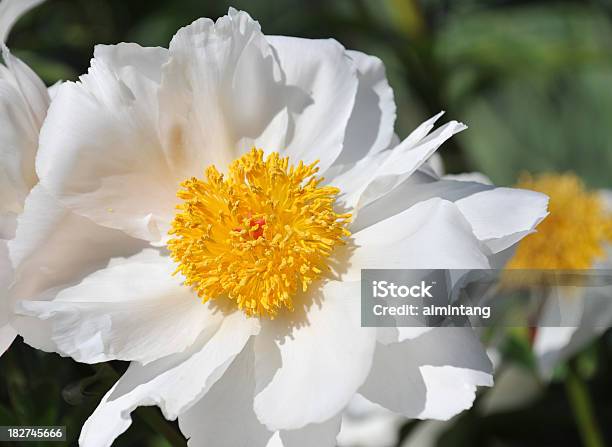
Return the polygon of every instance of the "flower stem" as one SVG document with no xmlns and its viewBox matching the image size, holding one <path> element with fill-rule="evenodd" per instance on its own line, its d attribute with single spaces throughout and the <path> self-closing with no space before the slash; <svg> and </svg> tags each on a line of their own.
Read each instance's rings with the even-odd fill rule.
<svg viewBox="0 0 612 447">
<path fill-rule="evenodd" d="M 592 402 L 586 385 L 578 373 L 575 362 L 570 362 L 565 383 L 567 395 L 573 411 L 576 424 L 585 447 L 604 447 L 603 439 L 594 414 Z"/>
</svg>

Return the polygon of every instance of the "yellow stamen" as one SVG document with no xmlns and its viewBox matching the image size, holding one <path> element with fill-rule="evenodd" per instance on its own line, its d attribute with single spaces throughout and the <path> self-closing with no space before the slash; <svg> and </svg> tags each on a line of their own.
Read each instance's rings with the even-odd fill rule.
<svg viewBox="0 0 612 447">
<path fill-rule="evenodd" d="M 169 233 L 172 237 L 168 244 L 172 257 L 178 264 L 177 272 L 184 274 L 186 285 L 193 287 L 204 302 L 213 299 L 227 299 L 250 316 L 267 316 L 273 319 L 282 308 L 293 310 L 293 297 L 299 291 L 305 291 L 322 273 L 330 270 L 327 261 L 333 249 L 344 243 L 343 238 L 350 235 L 347 229 L 351 214 L 339 214 L 334 211 L 334 203 L 340 191 L 334 187 L 321 185 L 323 179 L 315 175 L 318 171 L 316 164 L 289 166 L 289 160 L 274 152 L 265 158 L 262 150 L 253 149 L 230 165 L 228 175 L 224 176 L 213 166 L 207 167 L 205 180 L 194 178 L 184 181 L 178 195 L 184 202 L 180 205 Z"/>
<path fill-rule="evenodd" d="M 567 174 L 549 174 L 533 177 L 526 175 L 522 176 L 517 187 L 541 192 L 549 196 L 549 214 L 537 228 L 537 232 L 528 236 L 521 241 L 514 256 L 507 268 L 522 269 L 590 269 L 596 261 L 605 256 L 605 244 L 612 241 L 612 215 L 605 207 L 600 195 L 586 189 L 581 181 L 574 174 Z"/>
</svg>

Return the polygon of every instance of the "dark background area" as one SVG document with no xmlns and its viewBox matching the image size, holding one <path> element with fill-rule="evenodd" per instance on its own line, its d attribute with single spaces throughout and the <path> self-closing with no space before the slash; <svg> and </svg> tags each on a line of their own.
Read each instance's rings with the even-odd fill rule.
<svg viewBox="0 0 612 447">
<path fill-rule="evenodd" d="M 338 1 L 302 0 L 236 1 L 230 5 L 247 11 L 261 23 L 264 33 L 316 38 L 333 37 L 349 48 L 379 56 L 385 62 L 398 107 L 397 134 L 403 138 L 422 121 L 441 110 L 447 110 L 446 119 L 462 120 L 471 127 L 440 149 L 447 172 L 482 171 L 500 185 L 514 185 L 520 172 L 575 172 L 592 188 L 611 188 L 612 182 L 612 1 L 438 0 L 410 0 Z M 60 80 L 76 80 L 88 67 L 95 43 L 135 42 L 149 46 L 166 46 L 177 29 L 200 17 L 216 18 L 225 14 L 230 3 L 223 1 L 181 0 L 51 0 L 27 14 L 15 27 L 7 43 L 13 52 L 27 62 L 49 86 Z M 56 355 L 36 352 L 18 340 L 0 360 L 0 425 L 67 425 L 72 444 L 76 442 L 81 425 L 126 365 L 81 365 Z M 439 440 L 439 446 L 574 446 L 580 443 L 564 389 L 562 369 L 540 398 L 520 410 L 483 417 L 477 401 L 474 409 L 461 415 Z M 573 360 L 578 363 L 594 399 L 596 413 L 607 440 L 612 446 L 612 335 L 608 332 Z M 169 427 L 156 409 L 138 409 L 133 427 L 115 445 L 168 445 L 159 432 Z M 527 369 L 532 368 L 524 341 L 518 338 L 506 354 L 511 361 Z M 409 423 L 401 432 L 406 436 L 418 423 Z"/>
</svg>

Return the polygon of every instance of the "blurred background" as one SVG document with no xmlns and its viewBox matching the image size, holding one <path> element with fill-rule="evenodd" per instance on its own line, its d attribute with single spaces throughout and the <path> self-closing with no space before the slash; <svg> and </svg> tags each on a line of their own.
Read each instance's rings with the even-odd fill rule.
<svg viewBox="0 0 612 447">
<path fill-rule="evenodd" d="M 200 17 L 216 18 L 226 13 L 229 5 L 246 10 L 260 22 L 265 33 L 316 38 L 334 37 L 346 47 L 375 55 L 384 60 L 398 107 L 397 132 L 402 139 L 419 123 L 443 109 L 447 117 L 463 121 L 471 128 L 444 145 L 440 151 L 447 173 L 481 171 L 499 185 L 513 185 L 521 172 L 574 172 L 592 189 L 612 188 L 612 0 L 535 1 L 521 0 L 335 0 L 268 0 L 264 1 L 180 0 L 49 0 L 22 18 L 12 32 L 7 45 L 50 85 L 60 80 L 73 80 L 86 71 L 96 43 L 136 42 L 148 46 L 166 46 L 177 29 Z M 445 424 L 429 424 L 425 438 L 425 423 L 409 422 L 388 426 L 399 433 L 391 445 L 486 446 L 574 446 L 583 443 L 567 394 L 566 366 L 560 365 L 550 383 L 531 376 L 530 386 L 519 380 L 508 386 L 509 395 L 531 386 L 528 398 L 514 405 L 492 405 L 486 391 L 479 397 L 473 409 Z M 0 361 L 0 425 L 67 425 L 72 444 L 77 441 L 79 428 L 105 392 L 127 365 L 119 363 L 94 367 L 34 351 L 17 341 Z M 612 334 L 609 330 L 571 359 L 592 400 L 591 407 L 603 439 L 612 444 Z M 117 441 L 117 445 L 170 445 L 175 427 L 153 409 L 138 409 L 133 427 Z M 534 365 L 527 337 L 519 331 L 510 335 L 502 350 L 505 359 L 528 376 Z"/>
</svg>

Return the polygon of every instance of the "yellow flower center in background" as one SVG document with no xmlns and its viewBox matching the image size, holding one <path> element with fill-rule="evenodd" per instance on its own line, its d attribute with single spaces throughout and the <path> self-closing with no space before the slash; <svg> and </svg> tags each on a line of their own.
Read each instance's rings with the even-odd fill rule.
<svg viewBox="0 0 612 447">
<path fill-rule="evenodd" d="M 170 233 L 172 237 L 168 244 L 172 257 L 179 265 L 177 271 L 184 275 L 186 285 L 191 286 L 203 300 L 224 299 L 234 303 L 249 316 L 267 316 L 274 318 L 282 308 L 293 309 L 293 297 L 299 290 L 304 291 L 325 271 L 330 271 L 327 261 L 334 247 L 343 244 L 343 237 L 351 235 L 347 229 L 351 214 L 339 214 L 334 211 L 334 203 L 340 191 L 334 187 L 321 185 L 323 179 L 315 175 L 318 171 L 317 164 L 289 166 L 289 160 L 274 152 L 265 158 L 262 150 L 253 149 L 230 165 L 228 174 L 224 176 L 213 166 L 207 167 L 205 180 L 194 178 L 184 181 L 178 195 L 184 202 L 179 206 Z"/>
<path fill-rule="evenodd" d="M 612 240 L 612 217 L 599 194 L 587 190 L 579 178 L 572 174 L 546 174 L 536 177 L 522 176 L 517 187 L 541 192 L 549 196 L 549 214 L 537 228 L 537 232 L 526 237 L 520 242 L 517 251 L 507 267 L 514 269 L 590 269 L 596 261 L 605 255 L 604 245 Z"/>
</svg>

